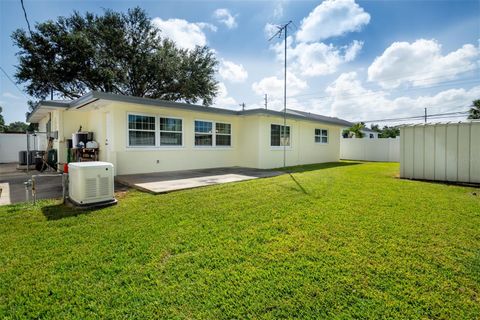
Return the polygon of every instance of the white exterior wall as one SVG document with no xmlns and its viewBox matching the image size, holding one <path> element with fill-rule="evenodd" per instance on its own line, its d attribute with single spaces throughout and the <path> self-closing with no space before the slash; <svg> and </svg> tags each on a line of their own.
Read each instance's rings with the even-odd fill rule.
<svg viewBox="0 0 480 320">
<path fill-rule="evenodd" d="M 290 126 L 290 131 L 291 145 L 286 148 L 286 165 L 289 166 L 327 162 L 339 161 L 339 143 L 341 127 L 308 121 L 302 121 L 287 119 L 287 126 Z M 283 125 L 283 118 L 279 117 L 262 116 L 258 118 L 260 122 L 259 147 L 259 168 L 265 169 L 282 167 L 283 163 L 284 147 L 273 147 L 270 145 L 271 133 L 271 124 L 278 124 Z M 328 143 L 324 144 L 315 142 L 315 129 L 328 129 Z"/>
<path fill-rule="evenodd" d="M 400 177 L 405 178 L 458 182 L 475 183 L 480 183 L 480 122 L 472 122 L 470 123 L 462 123 L 440 124 L 408 126 L 401 128 Z"/>
<path fill-rule="evenodd" d="M 0 163 L 7 163 L 18 162 L 19 156 L 19 151 L 27 150 L 27 141 L 26 134 L 14 134 L 0 133 Z"/>
<path fill-rule="evenodd" d="M 240 149 L 239 139 L 240 125 L 238 117 L 208 113 L 202 113 L 169 108 L 151 107 L 142 105 L 122 103 L 116 103 L 108 108 L 113 116 L 114 126 L 113 130 L 114 140 L 112 147 L 116 159 L 116 173 L 121 174 L 143 173 L 221 167 L 238 166 L 237 156 Z M 128 147 L 127 140 L 128 135 L 127 124 L 127 113 L 132 113 L 181 118 L 183 125 L 183 147 Z M 232 136 L 232 147 L 194 147 L 194 120 L 218 121 L 231 124 Z"/>
<path fill-rule="evenodd" d="M 0 133 L 0 163 L 9 163 L 18 162 L 19 158 L 19 151 L 27 151 L 27 135 L 24 133 Z M 29 139 L 30 145 L 30 150 L 46 150 L 45 134 L 38 134 L 36 135 L 30 135 Z"/>
<path fill-rule="evenodd" d="M 100 150 L 99 155 L 100 160 L 114 163 L 116 174 L 130 174 L 195 169 L 238 166 L 256 168 L 275 168 L 283 166 L 283 147 L 270 147 L 270 124 L 283 124 L 283 118 L 260 115 L 233 115 L 212 113 L 117 102 L 113 102 L 95 108 L 78 110 L 56 110 L 52 112 L 52 119 L 58 119 L 58 124 L 55 128 L 52 120 L 52 130 L 59 130 L 59 139 L 55 142 L 59 155 L 59 162 L 66 162 L 66 141 L 82 124 L 82 130 L 94 132 L 94 140 L 99 143 Z M 288 120 L 286 124 L 291 126 L 291 147 L 287 148 L 287 166 L 324 162 L 339 161 L 339 144 L 341 127 L 309 121 Z M 183 122 L 183 147 L 129 147 L 127 143 L 128 134 L 127 125 L 127 117 L 129 113 L 181 118 Z M 232 132 L 232 147 L 198 147 L 194 145 L 194 120 L 200 120 L 230 123 Z M 315 128 L 329 130 L 329 144 L 315 143 Z"/>
<path fill-rule="evenodd" d="M 385 138 L 373 139 L 360 139 L 340 138 L 340 158 L 347 160 L 377 161 L 388 162 L 400 162 L 400 139 Z"/>
</svg>

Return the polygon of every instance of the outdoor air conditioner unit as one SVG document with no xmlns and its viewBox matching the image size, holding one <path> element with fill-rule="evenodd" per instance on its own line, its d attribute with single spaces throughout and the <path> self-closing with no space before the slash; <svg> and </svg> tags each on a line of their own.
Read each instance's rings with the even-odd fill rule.
<svg viewBox="0 0 480 320">
<path fill-rule="evenodd" d="M 68 164 L 69 180 L 69 198 L 74 204 L 83 205 L 90 205 L 115 202 L 114 193 L 114 168 L 112 164 L 107 162 L 74 162 Z"/>
</svg>

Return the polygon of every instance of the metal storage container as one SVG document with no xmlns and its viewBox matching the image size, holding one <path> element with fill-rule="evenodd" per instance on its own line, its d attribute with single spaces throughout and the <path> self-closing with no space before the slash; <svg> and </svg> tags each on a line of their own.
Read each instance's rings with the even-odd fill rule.
<svg viewBox="0 0 480 320">
<path fill-rule="evenodd" d="M 400 129 L 401 134 L 400 157 L 400 175 L 402 178 L 456 182 L 469 183 L 480 183 L 480 121 L 472 121 L 470 122 L 448 123 L 442 123 L 411 125 L 403 126 Z"/>
</svg>

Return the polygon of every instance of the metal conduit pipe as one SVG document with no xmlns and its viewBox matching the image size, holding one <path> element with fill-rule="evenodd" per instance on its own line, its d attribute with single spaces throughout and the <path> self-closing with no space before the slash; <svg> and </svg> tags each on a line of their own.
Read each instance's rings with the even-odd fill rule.
<svg viewBox="0 0 480 320">
<path fill-rule="evenodd" d="M 65 200 L 66 194 L 66 180 L 64 176 L 65 174 L 42 174 L 38 175 L 32 175 L 30 180 L 25 183 L 26 187 L 26 191 L 27 189 L 27 183 L 30 187 L 31 185 L 31 190 L 33 202 L 34 205 L 36 202 L 36 197 L 37 193 L 36 180 L 37 179 L 41 177 L 62 177 L 62 192 L 63 200 Z M 27 200 L 28 202 L 28 197 Z"/>
</svg>

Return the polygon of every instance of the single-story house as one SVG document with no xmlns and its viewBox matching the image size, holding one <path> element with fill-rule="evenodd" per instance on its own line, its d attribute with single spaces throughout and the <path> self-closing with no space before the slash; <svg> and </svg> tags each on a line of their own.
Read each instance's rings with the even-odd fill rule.
<svg viewBox="0 0 480 320">
<path fill-rule="evenodd" d="M 59 163 L 65 163 L 67 159 L 67 140 L 82 127 L 82 131 L 90 131 L 94 133 L 94 140 L 99 144 L 99 160 L 114 163 L 116 174 L 129 174 L 194 169 L 237 166 L 263 169 L 283 167 L 283 150 L 286 145 L 286 166 L 305 164 L 338 161 L 340 149 L 340 132 L 343 127 L 351 125 L 348 121 L 306 112 L 291 110 L 287 110 L 285 137 L 282 139 L 283 122 L 283 112 L 264 109 L 254 109 L 239 111 L 182 103 L 93 91 L 75 100 L 69 101 L 41 101 L 27 117 L 27 122 L 39 124 L 39 131 L 55 131 L 53 144 L 58 153 Z"/>
<path fill-rule="evenodd" d="M 364 138 L 371 139 L 377 139 L 379 134 L 378 132 L 368 128 L 365 128 L 361 130 L 362 134 L 363 132 Z"/>
</svg>

